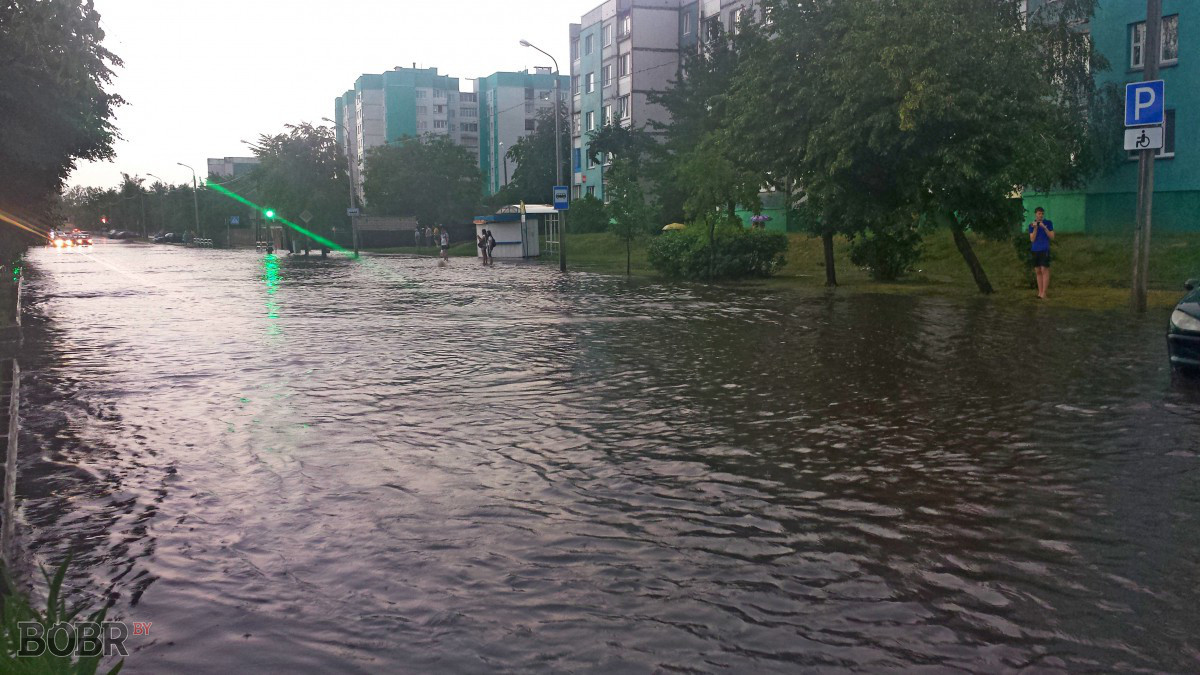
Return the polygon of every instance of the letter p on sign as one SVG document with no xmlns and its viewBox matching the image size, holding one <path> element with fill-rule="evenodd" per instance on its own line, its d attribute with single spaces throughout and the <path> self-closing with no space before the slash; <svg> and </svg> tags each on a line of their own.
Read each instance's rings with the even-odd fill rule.
<svg viewBox="0 0 1200 675">
<path fill-rule="evenodd" d="M 1130 127 L 1152 125 L 1161 125 L 1164 121 L 1164 82 L 1160 80 L 1151 81 L 1128 84 L 1126 94 L 1126 117 L 1125 126 Z"/>
</svg>

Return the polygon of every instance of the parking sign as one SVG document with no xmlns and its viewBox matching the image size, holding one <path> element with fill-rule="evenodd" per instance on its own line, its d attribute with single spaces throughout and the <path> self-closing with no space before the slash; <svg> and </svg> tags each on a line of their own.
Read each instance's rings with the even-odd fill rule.
<svg viewBox="0 0 1200 675">
<path fill-rule="evenodd" d="M 1127 84 L 1126 101 L 1126 115 L 1125 126 L 1129 127 L 1155 125 L 1160 125 L 1164 123 L 1164 117 L 1165 89 L 1163 80 L 1156 80 Z"/>
<path fill-rule="evenodd" d="M 555 186 L 553 190 L 554 200 L 554 208 L 559 211 L 568 210 L 569 208 L 569 190 L 567 186 Z"/>
</svg>

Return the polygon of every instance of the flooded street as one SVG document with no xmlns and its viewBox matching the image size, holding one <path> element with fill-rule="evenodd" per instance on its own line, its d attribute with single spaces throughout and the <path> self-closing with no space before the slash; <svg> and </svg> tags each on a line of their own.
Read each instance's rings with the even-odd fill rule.
<svg viewBox="0 0 1200 675">
<path fill-rule="evenodd" d="M 811 670 L 1099 670 L 1196 671 L 1200 662 L 1200 392 L 1171 383 L 1165 355 L 1166 312 L 1146 318 L 979 300 L 670 285 L 515 264 L 484 268 L 467 258 L 440 269 L 433 260 L 397 257 L 280 259 L 250 253 L 106 243 L 87 253 L 34 250 L 28 261 L 19 529 L 27 561 L 52 565 L 74 550 L 72 584 L 111 598 L 113 618 L 153 623 L 150 637 L 132 637 L 125 672 L 757 672 Z"/>
</svg>

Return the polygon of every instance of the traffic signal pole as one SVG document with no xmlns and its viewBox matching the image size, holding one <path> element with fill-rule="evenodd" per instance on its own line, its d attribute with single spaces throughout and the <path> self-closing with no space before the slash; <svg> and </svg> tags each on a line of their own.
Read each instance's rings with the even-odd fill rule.
<svg viewBox="0 0 1200 675">
<path fill-rule="evenodd" d="M 1152 214 L 1156 150 L 1142 150 L 1139 154 L 1138 191 L 1136 220 L 1134 232 L 1131 307 L 1135 313 L 1145 313 L 1148 305 L 1148 281 L 1152 220 Z M 1145 69 L 1143 79 L 1149 81 L 1158 79 L 1161 49 L 1162 15 L 1162 0 L 1147 0 L 1146 30 L 1143 60 Z"/>
</svg>

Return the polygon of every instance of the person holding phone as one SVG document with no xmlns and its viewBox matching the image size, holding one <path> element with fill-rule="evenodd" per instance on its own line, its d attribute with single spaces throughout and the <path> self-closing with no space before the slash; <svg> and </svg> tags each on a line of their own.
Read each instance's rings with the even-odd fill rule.
<svg viewBox="0 0 1200 675">
<path fill-rule="evenodd" d="M 1045 209 L 1039 206 L 1035 210 L 1035 220 L 1029 226 L 1028 230 L 1031 243 L 1031 251 L 1038 290 L 1038 299 L 1046 299 L 1050 278 L 1050 242 L 1055 239 L 1054 229 L 1052 221 L 1045 219 Z"/>
</svg>

